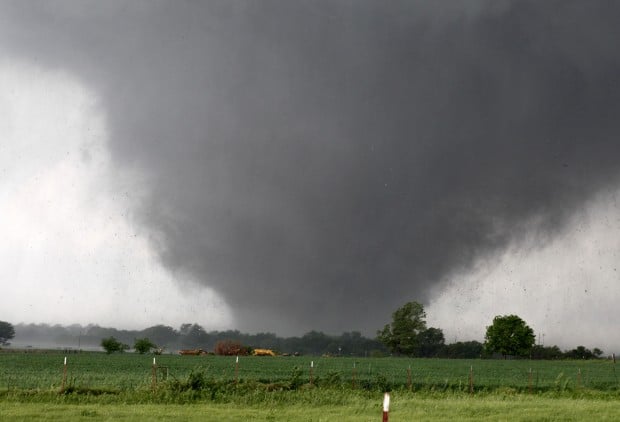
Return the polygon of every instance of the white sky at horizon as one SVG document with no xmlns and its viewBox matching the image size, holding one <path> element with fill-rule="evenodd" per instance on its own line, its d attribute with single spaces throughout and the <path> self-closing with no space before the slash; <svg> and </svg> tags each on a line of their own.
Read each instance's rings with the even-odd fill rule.
<svg viewBox="0 0 620 422">
<path fill-rule="evenodd" d="M 591 348 L 598 347 L 607 353 L 620 351 L 620 339 L 614 335 L 619 319 L 617 307 L 620 291 L 618 280 L 620 272 L 620 190 L 600 194 L 580 212 L 574 215 L 565 232 L 545 244 L 533 235 L 522 244 L 514 245 L 497 257 L 488 258 L 480 262 L 472 272 L 459 276 L 427 306 L 428 323 L 443 328 L 447 342 L 473 340 L 483 341 L 486 328 L 496 315 L 517 314 L 534 329 L 538 342 L 547 346 L 556 345 L 563 349 L 571 349 L 579 345 Z"/>
<path fill-rule="evenodd" d="M 207 328 L 218 329 L 230 324 L 230 314 L 223 300 L 208 288 L 198 287 L 178 274 L 172 274 L 160 264 L 143 232 L 135 228 L 131 221 L 131 201 L 140 196 L 140 179 L 112 168 L 106 147 L 105 113 L 98 106 L 96 96 L 68 74 L 41 70 L 26 63 L 0 63 L 0 208 L 0 275 L 4 300 L 0 313 L 0 319 L 18 323 L 89 324 L 137 329 L 159 324 L 178 326 L 184 322 L 199 323 Z"/>
</svg>

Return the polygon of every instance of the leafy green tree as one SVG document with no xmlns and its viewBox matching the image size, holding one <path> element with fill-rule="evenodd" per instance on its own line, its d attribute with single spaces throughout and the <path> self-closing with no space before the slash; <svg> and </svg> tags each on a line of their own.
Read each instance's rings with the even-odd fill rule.
<svg viewBox="0 0 620 422">
<path fill-rule="evenodd" d="M 392 323 L 385 325 L 383 329 L 377 332 L 377 338 L 382 343 L 394 354 L 412 356 L 416 353 L 419 343 L 419 334 L 426 329 L 425 315 L 424 306 L 417 302 L 408 302 L 392 314 Z"/>
<path fill-rule="evenodd" d="M 534 345 L 531 350 L 531 355 L 532 359 L 540 359 L 547 360 L 560 359 L 565 356 L 557 345 L 551 346 Z"/>
<path fill-rule="evenodd" d="M 535 338 L 534 331 L 519 317 L 515 315 L 507 315 L 505 316 L 496 316 L 493 320 L 492 325 L 487 327 L 485 338 L 485 347 L 488 352 L 493 353 L 499 353 L 505 358 L 510 355 L 513 356 L 524 356 L 528 354 L 532 348 L 535 342 Z"/>
<path fill-rule="evenodd" d="M 15 335 L 15 331 L 13 326 L 10 322 L 0 321 L 0 345 L 7 345 L 11 343 L 7 342 L 14 337 Z"/>
<path fill-rule="evenodd" d="M 442 330 L 438 328 L 430 327 L 418 333 L 418 347 L 417 356 L 422 357 L 437 357 L 445 346 L 445 338 Z"/>
<path fill-rule="evenodd" d="M 129 349 L 129 346 L 117 340 L 115 337 L 111 336 L 112 337 L 105 338 L 101 340 L 101 345 L 108 355 L 114 352 L 121 352 L 125 350 Z"/>
<path fill-rule="evenodd" d="M 148 337 L 149 339 L 160 347 L 165 346 L 169 347 L 175 344 L 179 336 L 179 332 L 176 331 L 173 327 L 162 325 L 156 325 L 143 330 L 139 333 L 139 337 Z"/>
<path fill-rule="evenodd" d="M 181 344 L 185 347 L 190 347 L 197 348 L 195 347 L 207 348 L 206 345 L 210 343 L 210 336 L 206 332 L 202 326 L 198 324 L 182 324 L 179 331 L 180 335 Z"/>
<path fill-rule="evenodd" d="M 568 351 L 564 355 L 564 357 L 570 359 L 596 359 L 600 357 L 603 353 L 600 349 L 594 348 L 591 352 L 591 350 L 581 345 L 576 348 L 572 350 Z"/>
<path fill-rule="evenodd" d="M 157 348 L 157 346 L 147 338 L 145 337 L 146 338 L 136 339 L 134 345 L 134 349 L 140 354 L 144 354 L 150 352 L 152 348 L 153 349 Z"/>
</svg>

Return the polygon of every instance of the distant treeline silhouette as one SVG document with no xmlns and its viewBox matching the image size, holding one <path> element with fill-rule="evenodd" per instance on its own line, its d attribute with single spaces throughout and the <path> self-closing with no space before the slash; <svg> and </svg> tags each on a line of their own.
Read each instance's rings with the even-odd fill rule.
<svg viewBox="0 0 620 422">
<path fill-rule="evenodd" d="M 254 348 L 272 349 L 281 353 L 295 354 L 370 357 L 386 356 L 390 353 L 380 341 L 363 336 L 359 331 L 345 332 L 339 335 L 331 335 L 318 331 L 310 331 L 301 336 L 280 337 L 273 333 L 259 333 L 253 334 L 243 333 L 237 330 L 215 331 L 206 331 L 201 325 L 194 323 L 181 324 L 178 329 L 165 325 L 157 325 L 141 330 L 124 330 L 94 325 L 83 326 L 76 324 L 67 326 L 43 324 L 15 324 L 14 346 L 47 347 L 69 349 L 99 349 L 103 338 L 114 337 L 123 343 L 132 344 L 138 338 L 148 338 L 166 353 L 175 353 L 181 349 L 191 349 L 198 348 L 209 351 L 213 351 L 217 342 L 225 340 L 233 340 Z M 421 347 L 416 357 L 461 358 L 486 358 L 483 344 L 477 341 L 460 341 L 450 344 L 433 345 L 434 347 Z M 601 357 L 603 353 L 598 347 L 591 350 L 582 346 L 564 352 L 557 347 L 536 345 L 532 348 L 531 359 L 589 359 Z"/>
</svg>

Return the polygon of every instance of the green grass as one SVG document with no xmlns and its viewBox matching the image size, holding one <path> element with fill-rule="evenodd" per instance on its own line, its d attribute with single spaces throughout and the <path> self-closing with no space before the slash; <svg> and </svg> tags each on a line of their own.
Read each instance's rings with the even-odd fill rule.
<svg viewBox="0 0 620 422">
<path fill-rule="evenodd" d="M 270 404 L 250 405 L 207 403 L 199 403 L 188 405 L 140 404 L 136 405 L 116 404 L 68 404 L 0 402 L 0 415 L 7 420 L 47 420 L 51 421 L 92 420 L 129 420 L 133 421 L 150 420 L 207 420 L 230 421 L 248 420 L 257 421 L 377 421 L 381 418 L 380 395 L 372 399 L 360 396 L 350 397 L 339 404 L 325 405 L 311 405 L 295 402 L 291 403 L 279 402 Z M 620 416 L 620 407 L 616 401 L 609 400 L 538 397 L 521 394 L 508 397 L 497 395 L 470 397 L 466 395 L 442 395 L 434 397 L 419 397 L 405 393 L 403 397 L 394 394 L 389 421 L 427 420 L 432 421 L 549 421 L 618 420 Z"/>
</svg>

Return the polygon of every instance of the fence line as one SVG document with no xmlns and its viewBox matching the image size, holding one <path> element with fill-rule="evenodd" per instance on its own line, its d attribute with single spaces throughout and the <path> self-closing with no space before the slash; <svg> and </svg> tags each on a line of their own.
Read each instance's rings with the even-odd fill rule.
<svg viewBox="0 0 620 422">
<path fill-rule="evenodd" d="M 297 367 L 301 381 L 319 386 L 338 384 L 355 388 L 399 388 L 415 391 L 422 389 L 456 389 L 464 391 L 473 391 L 509 388 L 531 392 L 545 390 L 585 389 L 604 390 L 620 389 L 613 362 L 604 360 L 590 361 L 462 360 L 386 358 L 327 358 L 305 357 L 244 357 L 235 362 L 233 357 L 183 357 L 167 355 L 157 356 L 157 366 L 149 356 L 88 354 L 72 355 L 65 366 L 61 354 L 16 354 L 2 353 L 0 357 L 0 390 L 63 388 L 67 385 L 125 390 L 152 386 L 166 378 L 185 379 L 191 371 L 199 370 L 218 380 L 241 383 L 248 380 L 287 382 Z"/>
</svg>

